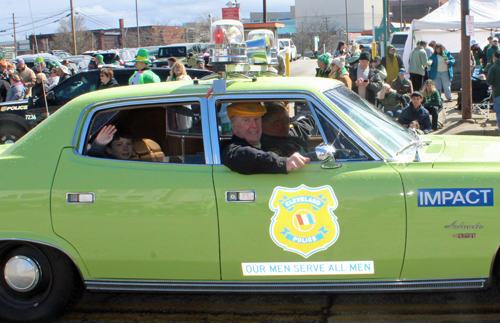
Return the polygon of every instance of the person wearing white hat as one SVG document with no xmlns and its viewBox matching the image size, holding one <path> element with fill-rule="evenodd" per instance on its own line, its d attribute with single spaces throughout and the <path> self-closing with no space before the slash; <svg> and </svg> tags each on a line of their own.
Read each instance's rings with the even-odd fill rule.
<svg viewBox="0 0 500 323">
<path fill-rule="evenodd" d="M 329 78 L 335 79 L 340 81 L 344 83 L 347 88 L 352 89 L 352 81 L 349 76 L 349 73 L 345 67 L 345 56 L 339 56 L 331 60 L 331 73 L 329 74 Z"/>
<path fill-rule="evenodd" d="M 475 62 L 476 66 L 479 66 L 481 63 L 481 59 L 483 56 L 483 52 L 481 48 L 479 46 L 479 42 L 478 44 L 477 40 L 473 39 L 471 42 L 471 46 L 470 48 Z"/>
</svg>

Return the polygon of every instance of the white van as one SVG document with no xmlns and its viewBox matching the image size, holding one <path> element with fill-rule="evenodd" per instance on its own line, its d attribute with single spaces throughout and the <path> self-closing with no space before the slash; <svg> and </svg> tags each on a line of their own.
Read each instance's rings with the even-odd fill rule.
<svg viewBox="0 0 500 323">
<path fill-rule="evenodd" d="M 393 33 L 392 33 L 389 39 L 389 43 L 395 47 L 396 53 L 403 57 L 404 49 L 406 41 L 408 36 L 408 32 L 395 32 Z"/>
</svg>

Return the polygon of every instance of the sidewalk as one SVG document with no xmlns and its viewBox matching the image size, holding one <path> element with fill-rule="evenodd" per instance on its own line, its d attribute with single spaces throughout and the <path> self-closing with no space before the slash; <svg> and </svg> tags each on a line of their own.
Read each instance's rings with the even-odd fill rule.
<svg viewBox="0 0 500 323">
<path fill-rule="evenodd" d="M 448 103 L 444 103 L 444 110 L 439 115 L 439 121 L 443 123 L 443 128 L 436 130 L 431 134 L 454 135 L 470 135 L 493 136 L 498 136 L 500 134 L 496 125 L 496 115 L 491 104 L 489 111 L 489 120 L 487 119 L 488 113 L 487 109 L 482 109 L 482 110 L 486 116 L 483 115 L 473 110 L 472 119 L 468 121 L 462 119 L 462 111 L 456 109 L 457 105 L 457 93 L 452 93 L 453 102 Z"/>
</svg>

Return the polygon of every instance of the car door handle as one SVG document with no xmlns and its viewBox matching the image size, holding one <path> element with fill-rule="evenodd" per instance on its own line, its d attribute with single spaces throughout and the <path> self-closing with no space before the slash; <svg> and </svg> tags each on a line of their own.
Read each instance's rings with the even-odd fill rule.
<svg viewBox="0 0 500 323">
<path fill-rule="evenodd" d="M 67 193 L 66 197 L 68 205 L 69 204 L 91 204 L 95 202 L 95 194 L 90 192 L 91 193 Z"/>
<path fill-rule="evenodd" d="M 226 202 L 235 203 L 251 203 L 256 202 L 256 191 L 252 190 L 247 190 L 243 191 L 226 191 Z"/>
</svg>

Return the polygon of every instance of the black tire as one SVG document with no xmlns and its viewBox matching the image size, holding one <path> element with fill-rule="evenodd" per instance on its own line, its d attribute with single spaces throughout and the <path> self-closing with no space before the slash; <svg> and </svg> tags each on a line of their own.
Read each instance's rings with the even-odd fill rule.
<svg viewBox="0 0 500 323">
<path fill-rule="evenodd" d="M 26 131 L 22 128 L 18 126 L 14 125 L 0 125 L 0 144 L 11 143 L 15 142 L 21 138 L 22 136 L 26 134 Z"/>
<path fill-rule="evenodd" d="M 58 318 L 78 301 L 83 291 L 83 286 L 77 273 L 71 261 L 63 254 L 49 247 L 26 244 L 10 244 L 0 247 L 0 322 L 51 322 Z M 18 291 L 10 286 L 5 276 L 6 263 L 15 256 L 23 256 L 35 261 L 41 274 L 39 280 L 30 291 Z"/>
</svg>

